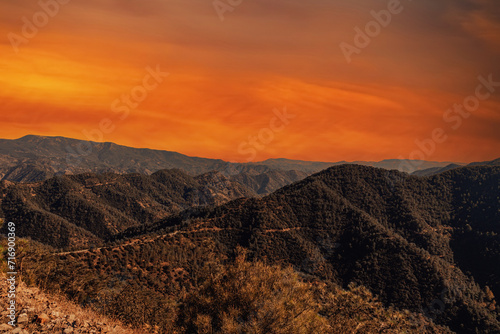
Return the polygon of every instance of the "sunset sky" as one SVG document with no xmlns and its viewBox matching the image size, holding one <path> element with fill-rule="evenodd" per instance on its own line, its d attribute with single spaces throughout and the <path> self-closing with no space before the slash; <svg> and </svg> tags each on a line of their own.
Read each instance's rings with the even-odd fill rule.
<svg viewBox="0 0 500 334">
<path fill-rule="evenodd" d="M 280 157 L 293 159 L 327 161 L 379 160 L 391 158 L 423 158 L 427 160 L 468 162 L 500 158 L 500 9 L 497 0 L 403 0 L 398 4 L 398 0 L 189 0 L 64 0 L 18 1 L 0 0 L 0 28 L 3 33 L 0 45 L 0 138 L 17 138 L 30 134 L 110 141 L 127 146 L 163 149 L 190 155 L 237 161 L 261 160 Z M 356 26 L 363 30 L 373 18 L 371 11 L 379 12 L 389 7 L 394 10 L 389 24 L 369 24 L 371 40 L 347 60 L 340 44 L 355 47 Z M 473 98 L 480 83 L 479 76 L 499 83 L 478 89 L 484 98 L 467 118 L 446 110 Z M 435 129 L 441 129 L 446 139 L 434 144 L 434 149 L 419 155 L 417 141 L 429 142 Z M 120 100 L 133 92 L 144 101 L 125 103 Z M 153 78 L 149 72 L 157 69 L 170 74 Z M 285 111 L 292 116 L 284 122 L 275 116 Z M 42 12 L 41 2 L 49 14 Z"/>
</svg>

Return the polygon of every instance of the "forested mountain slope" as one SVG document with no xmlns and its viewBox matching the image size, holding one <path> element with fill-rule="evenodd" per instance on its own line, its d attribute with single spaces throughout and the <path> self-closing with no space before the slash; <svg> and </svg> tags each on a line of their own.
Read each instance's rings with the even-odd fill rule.
<svg viewBox="0 0 500 334">
<path fill-rule="evenodd" d="M 239 245 L 247 247 L 255 258 L 266 258 L 274 261 L 291 264 L 302 272 L 346 285 L 353 281 L 365 285 L 386 303 L 415 310 L 426 307 L 434 300 L 444 300 L 445 310 L 437 316 L 437 320 L 450 326 L 456 331 L 474 332 L 474 328 L 490 329 L 484 332 L 496 333 L 500 329 L 491 292 L 500 294 L 499 276 L 500 250 L 499 245 L 500 197 L 500 167 L 473 167 L 456 169 L 431 177 L 416 177 L 394 171 L 351 165 L 331 168 L 278 191 L 262 199 L 237 200 L 214 209 L 195 213 L 189 218 L 169 218 L 143 231 L 131 230 L 124 234 L 130 236 L 145 232 L 160 234 L 170 226 L 184 226 L 181 230 L 203 231 L 223 245 L 227 252 Z"/>
<path fill-rule="evenodd" d="M 18 222 L 17 227 L 18 234 L 57 247 L 78 247 L 96 245 L 129 227 L 152 223 L 173 213 L 197 206 L 218 205 L 239 197 L 249 197 L 255 195 L 253 191 L 235 182 L 231 181 L 220 173 L 214 172 L 192 177 L 179 170 L 162 170 L 151 175 L 129 174 L 125 175 L 109 174 L 85 174 L 60 176 L 38 183 L 4 183 L 0 191 L 2 195 L 0 208 L 9 221 Z"/>
<path fill-rule="evenodd" d="M 126 315 L 139 311 L 128 306 L 131 300 L 147 300 L 143 306 L 144 318 L 153 323 L 167 316 L 179 297 L 204 286 L 216 266 L 233 261 L 236 255 L 234 250 L 240 247 L 247 250 L 249 259 L 292 267 L 308 280 L 346 288 L 353 283 L 364 286 L 380 298 L 386 307 L 392 305 L 398 309 L 420 312 L 458 333 L 499 333 L 500 326 L 495 298 L 500 292 L 499 277 L 500 167 L 486 166 L 459 168 L 429 177 L 418 177 L 398 172 L 356 165 L 343 165 L 330 168 L 262 198 L 240 198 L 218 206 L 200 206 L 160 217 L 152 217 L 143 224 L 133 225 L 110 239 L 108 245 L 96 249 L 58 254 L 37 255 L 25 261 L 26 272 L 32 280 L 50 289 L 59 289 L 78 301 L 102 306 L 108 313 Z M 150 313 L 144 310 L 162 310 L 167 313 Z M 175 182 L 167 188 L 175 189 Z"/>
</svg>

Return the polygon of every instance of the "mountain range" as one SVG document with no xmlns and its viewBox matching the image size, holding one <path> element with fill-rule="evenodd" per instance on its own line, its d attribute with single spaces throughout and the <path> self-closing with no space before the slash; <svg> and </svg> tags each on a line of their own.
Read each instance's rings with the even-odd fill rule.
<svg viewBox="0 0 500 334">
<path fill-rule="evenodd" d="M 127 147 L 108 142 L 104 143 L 79 140 L 61 137 L 49 137 L 29 135 L 14 140 L 0 139 L 0 180 L 23 182 L 41 181 L 56 175 L 76 174 L 88 172 L 101 173 L 109 172 L 120 173 L 132 173 L 151 174 L 159 170 L 176 168 L 194 176 L 212 171 L 218 171 L 228 176 L 244 173 L 251 175 L 263 174 L 271 171 L 295 171 L 304 177 L 320 171 L 332 166 L 349 163 L 344 161 L 336 162 L 320 162 L 283 159 L 271 159 L 259 162 L 243 163 L 232 163 L 217 159 L 211 159 L 188 156 L 175 152 Z M 357 161 L 352 163 L 388 169 L 402 169 L 403 164 L 409 161 L 394 159 L 377 162 L 367 161 Z M 410 161 L 416 170 L 448 166 L 452 162 Z"/>
<path fill-rule="evenodd" d="M 104 143 L 86 141 L 60 137 L 49 137 L 29 135 L 14 140 L 0 139 L 0 180 L 19 182 L 36 182 L 46 180 L 55 176 L 88 173 L 114 173 L 118 174 L 137 173 L 148 175 L 163 169 L 180 169 L 192 176 L 217 171 L 234 181 L 250 189 L 258 195 L 268 194 L 284 186 L 303 179 L 308 176 L 332 166 L 347 164 L 347 161 L 333 162 L 322 162 L 282 159 L 271 159 L 259 162 L 243 163 L 234 163 L 216 159 L 192 157 L 175 152 L 127 147 L 108 142 Z M 466 165 L 459 163 L 424 161 L 413 161 L 389 159 L 378 162 L 368 161 L 356 161 L 351 163 L 388 169 L 408 170 L 408 164 L 419 175 L 431 175 L 447 169 Z"/>
<path fill-rule="evenodd" d="M 22 279 L 53 293 L 61 293 L 77 303 L 136 327 L 156 326 L 159 332 L 192 333 L 246 331 L 257 321 L 261 326 L 310 333 L 341 333 L 346 330 L 378 333 L 384 329 L 390 333 L 500 333 L 500 313 L 494 297 L 500 295 L 500 160 L 468 164 L 420 162 L 421 169 L 411 174 L 395 170 L 402 160 L 385 160 L 380 162 L 334 163 L 275 159 L 257 163 L 230 163 L 219 160 L 189 157 L 178 153 L 125 147 L 109 143 L 93 143 L 58 137 L 27 136 L 20 139 L 0 141 L 0 166 L 5 173 L 0 184 L 0 217 L 16 223 L 16 235 L 20 238 L 18 254 Z M 88 147 L 88 154 L 68 157 L 67 151 Z M 276 320 L 289 313 L 289 320 Z M 4 224 L 0 232 L 8 233 Z"/>
<path fill-rule="evenodd" d="M 365 287 L 387 306 L 422 314 L 457 333 L 498 333 L 500 329 L 499 315 L 494 296 L 500 294 L 500 226 L 500 166 L 475 166 L 452 169 L 436 175 L 424 177 L 412 176 L 405 173 L 358 165 L 339 165 L 315 174 L 263 197 L 248 197 L 245 190 L 225 179 L 223 188 L 214 186 L 223 176 L 217 173 L 194 178 L 177 170 L 155 172 L 151 175 L 86 174 L 58 177 L 36 184 L 3 184 L 2 210 L 7 220 L 17 221 L 20 235 L 49 246 L 68 248 L 61 253 L 53 251 L 25 261 L 28 277 L 48 289 L 58 289 L 82 303 L 92 301 L 98 305 L 101 297 L 120 300 L 120 291 L 133 289 L 149 296 L 151 302 L 165 302 L 165 296 L 177 296 L 182 291 L 195 289 L 206 273 L 205 264 L 234 259 L 236 248 L 246 249 L 249 259 L 293 268 L 307 279 L 347 288 L 353 284 Z M 150 323 L 161 323 L 152 313 L 144 320 Z M 114 304 L 107 312 L 114 313 L 123 305 Z"/>
</svg>

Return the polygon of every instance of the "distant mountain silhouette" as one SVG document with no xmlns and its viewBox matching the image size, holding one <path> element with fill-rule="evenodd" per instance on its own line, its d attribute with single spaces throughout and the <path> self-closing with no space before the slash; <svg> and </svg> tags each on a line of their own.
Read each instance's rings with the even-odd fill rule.
<svg viewBox="0 0 500 334">
<path fill-rule="evenodd" d="M 469 166 L 477 166 L 481 165 L 496 166 L 500 166 L 500 158 L 490 161 L 482 162 L 475 162 L 468 165 Z"/>
<path fill-rule="evenodd" d="M 463 167 L 463 165 L 454 164 L 450 164 L 444 167 L 435 167 L 419 170 L 412 173 L 412 175 L 419 176 L 428 176 L 437 174 L 453 169 Z M 500 166 L 500 158 L 491 161 L 477 162 L 471 163 L 466 166 Z"/>
<path fill-rule="evenodd" d="M 58 174 L 75 174 L 85 172 L 105 173 L 105 172 L 150 174 L 158 170 L 175 168 L 182 169 L 191 174 L 196 175 L 225 168 L 227 163 L 221 160 L 191 157 L 174 152 L 146 149 L 140 149 L 127 147 L 108 142 L 104 143 L 91 142 L 61 137 L 46 137 L 29 135 L 16 140 L 0 140 L 0 153 L 2 157 L 4 178 L 13 181 L 41 181 L 41 177 L 36 180 L 23 177 L 28 174 L 23 169 L 36 167 L 50 176 Z M 11 167 L 5 171 L 5 167 Z"/>
<path fill-rule="evenodd" d="M 0 180 L 6 180 L 20 182 L 33 182 L 42 181 L 57 175 L 65 175 L 85 173 L 137 173 L 149 175 L 159 170 L 176 168 L 181 169 L 193 176 L 213 171 L 218 171 L 247 187 L 251 188 L 258 194 L 268 194 L 285 185 L 301 180 L 307 176 L 332 166 L 346 164 L 346 161 L 334 162 L 320 162 L 283 159 L 271 159 L 260 162 L 244 163 L 232 163 L 217 159 L 212 159 L 192 157 L 175 152 L 147 149 L 132 148 L 111 143 L 99 143 L 60 137 L 49 137 L 28 135 L 15 140 L 0 139 Z M 430 168 L 441 168 L 451 164 L 447 162 L 417 161 L 408 161 L 394 159 L 377 162 L 356 161 L 352 163 L 363 165 L 392 169 L 403 169 L 409 164 L 418 170 Z"/>
<path fill-rule="evenodd" d="M 412 175 L 419 176 L 428 176 L 437 174 L 453 169 L 462 167 L 462 166 L 455 164 L 450 164 L 444 167 L 434 167 L 417 171 L 413 172 Z"/>
</svg>

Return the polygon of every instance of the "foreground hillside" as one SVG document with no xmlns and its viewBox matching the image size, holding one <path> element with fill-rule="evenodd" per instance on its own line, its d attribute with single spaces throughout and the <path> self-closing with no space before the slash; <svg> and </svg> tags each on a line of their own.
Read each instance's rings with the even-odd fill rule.
<svg viewBox="0 0 500 334">
<path fill-rule="evenodd" d="M 81 307 L 56 294 L 47 294 L 34 287 L 28 287 L 22 282 L 18 285 L 16 300 L 18 307 L 17 326 L 13 327 L 6 322 L 7 311 L 2 311 L 2 321 L 0 325 L 0 333 L 12 333 L 27 334 L 38 333 L 42 334 L 65 333 L 83 333 L 132 334 L 143 334 L 144 330 L 133 330 L 126 327 L 118 321 L 110 319 L 97 313 Z M 2 273 L 0 276 L 0 284 L 1 298 L 2 305 L 7 305 L 8 301 L 7 296 L 7 285 L 6 276 Z M 144 329 L 149 333 L 155 333 L 151 328 Z"/>
<path fill-rule="evenodd" d="M 116 271 L 114 278 L 103 276 L 100 269 L 94 268 L 94 277 L 87 281 L 92 273 L 79 267 L 80 252 L 60 256 L 73 258 L 73 264 L 63 269 L 57 263 L 45 262 L 46 257 L 41 254 L 40 246 L 35 243 L 25 243 L 23 259 L 43 259 L 41 264 L 30 263 L 30 269 L 23 271 L 23 279 L 32 283 L 36 282 L 48 290 L 65 291 L 75 300 L 87 308 L 82 309 L 59 297 L 42 293 L 36 288 L 28 288 L 22 283 L 19 288 L 18 300 L 22 309 L 19 317 L 20 327 L 41 333 L 134 333 L 117 322 L 96 314 L 94 310 L 107 314 L 137 328 L 137 333 L 177 333 L 181 334 L 224 333 L 257 333 L 261 334 L 318 333 L 340 334 L 361 331 L 369 334 L 382 333 L 424 333 L 445 334 L 452 333 L 449 329 L 436 325 L 421 314 L 384 307 L 365 287 L 352 285 L 346 289 L 309 277 L 305 277 L 290 267 L 283 267 L 246 259 L 246 251 L 240 248 L 236 251 L 234 261 L 220 261 L 214 254 L 206 255 L 203 270 L 196 273 L 194 281 L 190 279 L 191 274 L 182 268 L 176 268 L 177 276 L 163 292 L 146 288 L 152 283 L 161 284 L 158 277 L 142 277 L 143 282 L 125 283 L 128 274 L 126 269 Z M 190 261 L 198 260 L 188 254 L 182 257 Z M 101 248 L 97 253 L 102 252 L 115 257 Z M 178 264 L 178 260 L 173 260 L 170 265 Z M 60 277 L 56 282 L 51 282 L 54 277 Z M 197 251 L 210 251 L 206 248 Z"/>
<path fill-rule="evenodd" d="M 142 321 L 163 326 L 185 320 L 168 317 L 179 312 L 167 310 L 184 305 L 185 299 L 204 287 L 215 272 L 233 262 L 236 257 L 234 250 L 240 246 L 247 251 L 249 259 L 292 268 L 308 282 L 346 289 L 353 284 L 365 287 L 380 299 L 385 308 L 391 306 L 403 312 L 420 313 L 457 333 L 500 333 L 500 326 L 495 298 L 500 293 L 499 276 L 500 167 L 471 167 L 455 169 L 430 177 L 416 177 L 394 171 L 351 165 L 331 168 L 262 198 L 243 198 L 215 207 L 202 207 L 187 210 L 152 223 L 129 228 L 109 241 L 104 247 L 76 252 L 27 256 L 25 270 L 30 282 L 41 284 L 44 288 L 61 290 L 76 301 L 93 305 L 122 319 L 131 319 L 131 314 L 143 314 Z M 146 302 L 131 305 L 130 301 L 139 299 Z"/>
</svg>

